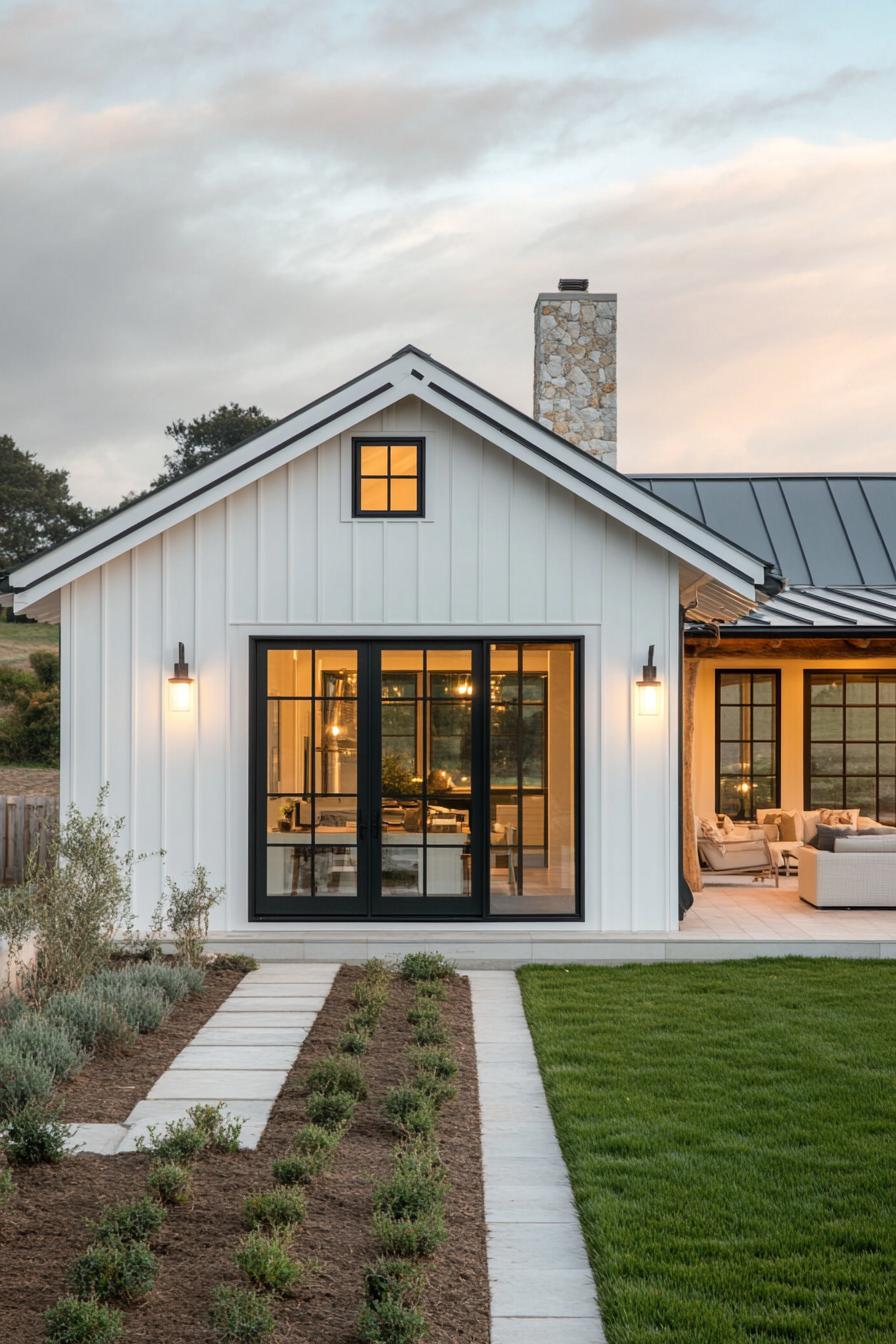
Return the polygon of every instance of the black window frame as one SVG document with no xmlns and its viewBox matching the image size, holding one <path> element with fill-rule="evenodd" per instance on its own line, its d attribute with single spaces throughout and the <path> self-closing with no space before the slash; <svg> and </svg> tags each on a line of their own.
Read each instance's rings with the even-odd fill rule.
<svg viewBox="0 0 896 1344">
<path fill-rule="evenodd" d="M 881 771 L 880 751 L 881 741 L 879 712 L 881 708 L 880 691 L 880 678 L 896 679 L 896 669 L 854 667 L 810 668 L 804 669 L 803 721 L 803 804 L 806 810 L 813 811 L 821 808 L 848 809 L 857 805 L 847 800 L 847 780 L 852 779 L 875 779 L 875 802 L 873 813 L 869 813 L 864 803 L 860 806 L 863 815 L 873 815 L 875 820 L 880 820 L 880 780 L 896 778 L 890 770 Z M 840 677 L 843 683 L 843 697 L 839 705 L 819 706 L 844 710 L 842 734 L 839 738 L 813 738 L 811 689 L 813 678 L 827 678 Z M 825 773 L 824 778 L 839 778 L 841 782 L 841 802 L 836 803 L 825 800 L 817 803 L 812 800 L 812 746 L 821 743 L 840 743 L 843 747 L 843 770 Z M 876 733 L 873 739 L 851 739 L 846 733 L 846 708 L 874 708 L 876 716 Z M 851 742 L 858 744 L 862 742 L 871 743 L 875 746 L 876 770 L 871 774 L 848 774 L 846 767 L 846 746 Z M 873 705 L 857 704 L 850 706 L 846 698 L 846 679 L 850 674 L 875 679 L 876 687 Z M 882 708 L 893 709 L 893 704 L 885 702 Z M 888 811 L 887 817 L 895 816 Z M 890 821 L 882 824 L 894 824 Z"/>
<path fill-rule="evenodd" d="M 406 519 L 421 518 L 425 517 L 425 437 L 397 435 L 360 436 L 352 438 L 352 517 L 358 519 L 380 518 L 395 519 Z M 361 476 L 361 449 L 366 446 L 405 447 L 416 447 L 416 478 L 398 476 L 397 479 L 417 479 L 417 508 L 413 510 L 393 509 L 389 506 L 384 510 L 363 509 L 361 505 L 361 479 L 384 479 L 387 483 L 387 499 L 391 499 L 391 482 L 393 478 L 390 455 L 385 476 Z"/>
<path fill-rule="evenodd" d="M 726 675 L 748 676 L 750 680 L 751 746 L 754 740 L 752 734 L 752 712 L 756 705 L 753 695 L 753 678 L 757 676 L 772 677 L 775 689 L 774 720 L 774 750 L 775 767 L 773 776 L 757 776 L 757 778 L 774 778 L 773 800 L 769 807 L 781 807 L 781 668 L 725 667 L 716 667 L 715 682 L 715 804 L 717 814 L 722 814 L 724 810 L 721 805 L 722 797 L 721 745 L 723 740 L 721 734 L 721 697 L 722 677 Z M 741 821 L 755 820 L 756 808 L 751 790 L 749 815 L 736 818 Z M 750 771 L 740 776 L 753 782 L 754 777 L 751 751 Z M 761 702 L 759 707 L 769 707 Z M 746 740 L 741 736 L 741 744 Z"/>
<path fill-rule="evenodd" d="M 479 647 L 482 687 L 490 686 L 490 645 L 494 643 L 567 644 L 573 647 L 573 737 L 575 756 L 573 777 L 575 869 L 574 909 L 567 913 L 493 913 L 489 907 L 489 851 L 483 835 L 477 859 L 478 914 L 447 917 L 450 922 L 479 924 L 496 923 L 581 923 L 584 919 L 585 863 L 585 827 L 584 636 L 560 634 L 540 636 L 484 636 L 432 638 L 349 638 L 331 637 L 249 636 L 248 866 L 248 918 L 251 923 L 269 922 L 312 924 L 324 920 L 338 923 L 348 921 L 429 922 L 447 919 L 443 913 L 377 916 L 370 913 L 327 911 L 297 914 L 259 910 L 264 904 L 264 868 L 267 791 L 266 752 L 267 684 L 266 655 L 270 649 L 308 647 L 325 649 L 353 647 L 369 651 L 375 648 Z M 486 818 L 489 814 L 489 694 L 479 696 L 481 727 L 473 762 L 476 778 L 474 782 Z M 379 742 L 370 731 L 368 677 L 359 657 L 358 692 L 359 733 L 367 734 L 371 761 L 378 758 Z M 375 802 L 368 767 L 364 787 L 359 787 L 359 837 L 374 820 Z M 359 867 L 359 883 L 367 879 Z"/>
</svg>

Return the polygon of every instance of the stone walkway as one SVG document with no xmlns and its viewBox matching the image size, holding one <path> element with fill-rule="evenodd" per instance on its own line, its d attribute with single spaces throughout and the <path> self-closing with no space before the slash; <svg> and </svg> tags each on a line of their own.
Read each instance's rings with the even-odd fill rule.
<svg viewBox="0 0 896 1344">
<path fill-rule="evenodd" d="M 480 1099 L 492 1344 L 601 1344 L 605 1341 L 591 1272 L 566 1169 L 554 1131 L 515 975 L 507 971 L 470 971 Z"/>
<path fill-rule="evenodd" d="M 150 1125 L 160 1128 L 170 1121 L 182 1118 L 197 1102 L 223 1103 L 229 1115 L 244 1122 L 239 1145 L 245 1149 L 257 1147 L 274 1103 L 331 988 L 339 965 L 318 963 L 274 963 L 248 973 L 151 1088 L 147 1097 L 135 1106 L 123 1124 L 89 1124 L 72 1126 L 68 1142 L 69 1148 L 106 1155 L 134 1151 L 139 1138 L 146 1137 Z"/>
</svg>

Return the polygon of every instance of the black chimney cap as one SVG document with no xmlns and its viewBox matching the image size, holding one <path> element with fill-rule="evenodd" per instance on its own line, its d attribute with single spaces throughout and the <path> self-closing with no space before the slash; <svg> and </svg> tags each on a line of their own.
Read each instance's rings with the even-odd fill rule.
<svg viewBox="0 0 896 1344">
<path fill-rule="evenodd" d="M 576 292 L 587 292 L 589 283 L 588 279 L 574 278 L 561 278 L 558 282 L 558 288 L 560 292 L 565 292 L 569 291 Z"/>
</svg>

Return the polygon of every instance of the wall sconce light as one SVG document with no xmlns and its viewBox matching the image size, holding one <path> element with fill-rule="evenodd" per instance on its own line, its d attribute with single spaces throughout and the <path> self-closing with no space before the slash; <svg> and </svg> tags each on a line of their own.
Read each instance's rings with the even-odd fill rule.
<svg viewBox="0 0 896 1344">
<path fill-rule="evenodd" d="M 178 645 L 178 659 L 174 667 L 174 675 L 168 679 L 169 697 L 169 710 L 177 712 L 186 712 L 190 710 L 192 705 L 192 688 L 194 679 L 189 675 L 189 666 L 185 659 L 184 645 L 181 641 Z"/>
<path fill-rule="evenodd" d="M 660 693 L 662 683 L 658 680 L 656 668 L 653 661 L 655 645 L 650 645 L 648 653 L 648 659 L 642 670 L 642 678 L 636 682 L 638 690 L 638 714 L 655 716 L 659 713 Z"/>
</svg>

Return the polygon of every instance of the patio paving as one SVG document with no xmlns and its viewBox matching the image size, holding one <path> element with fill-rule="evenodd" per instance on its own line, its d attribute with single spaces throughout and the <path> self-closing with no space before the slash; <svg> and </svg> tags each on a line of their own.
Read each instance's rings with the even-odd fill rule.
<svg viewBox="0 0 896 1344">
<path fill-rule="evenodd" d="M 702 891 L 694 893 L 694 903 L 673 938 L 731 939 L 757 941 L 799 940 L 803 941 L 858 940 L 889 942 L 896 940 L 896 909 L 819 909 L 799 899 L 797 878 L 781 878 L 779 888 L 745 879 L 723 884 L 708 880 Z"/>
</svg>

